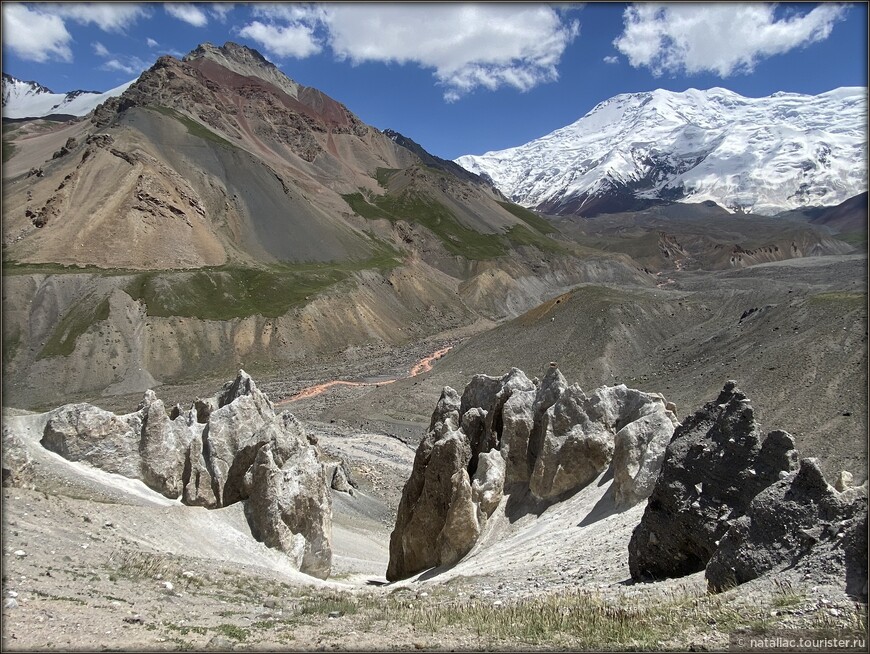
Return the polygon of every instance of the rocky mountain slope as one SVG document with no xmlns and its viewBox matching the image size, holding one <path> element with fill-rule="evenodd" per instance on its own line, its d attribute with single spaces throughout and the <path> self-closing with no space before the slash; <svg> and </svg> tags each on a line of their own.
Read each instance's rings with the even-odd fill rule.
<svg viewBox="0 0 870 654">
<path fill-rule="evenodd" d="M 133 82 L 129 82 L 104 92 L 78 90 L 65 93 L 56 93 L 34 81 L 22 81 L 3 72 L 2 83 L 2 114 L 4 118 L 16 119 L 35 118 L 51 116 L 85 116 L 96 107 L 111 98 L 121 95 Z"/>
<path fill-rule="evenodd" d="M 226 374 L 242 366 L 258 372 L 307 357 L 340 356 L 345 349 L 363 345 L 394 346 L 454 328 L 516 314 L 594 274 L 611 280 L 649 277 L 625 256 L 588 249 L 560 237 L 547 221 L 508 202 L 487 183 L 438 161 L 417 147 L 413 152 L 360 120 L 343 105 L 317 90 L 296 84 L 253 50 L 230 43 L 220 47 L 204 44 L 181 60 L 163 56 L 122 94 L 100 105 L 87 119 L 63 125 L 41 122 L 14 126 L 3 137 L 16 148 L 4 167 L 4 267 L 5 283 L 4 366 L 23 375 L 4 389 L 7 401 L 32 406 L 27 397 L 49 403 L 94 392 L 127 393 L 170 381 Z M 195 364 L 181 353 L 195 353 Z"/>
<path fill-rule="evenodd" d="M 455 161 L 470 171 L 486 176 L 507 196 L 519 204 L 548 213 L 589 215 L 638 209 L 659 201 L 714 202 L 733 211 L 770 214 L 805 206 L 834 205 L 867 190 L 866 87 L 840 88 L 815 96 L 781 92 L 764 98 L 747 98 L 723 88 L 677 92 L 662 90 L 618 95 L 597 105 L 578 121 L 531 142 L 505 150 L 459 157 Z"/>
</svg>

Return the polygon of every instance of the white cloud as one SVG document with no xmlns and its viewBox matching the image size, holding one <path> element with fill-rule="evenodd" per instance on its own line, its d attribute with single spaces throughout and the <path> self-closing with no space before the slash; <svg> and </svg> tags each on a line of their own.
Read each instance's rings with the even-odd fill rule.
<svg viewBox="0 0 870 654">
<path fill-rule="evenodd" d="M 332 5 L 309 5 L 289 4 L 252 6 L 252 13 L 267 22 L 254 21 L 241 29 L 240 34 L 257 42 L 273 55 L 303 57 L 318 52 L 325 41 L 336 57 L 356 64 L 369 61 L 414 64 L 433 70 L 438 83 L 445 87 L 444 97 L 449 103 L 478 88 L 494 89 L 507 86 L 526 91 L 541 83 L 558 79 L 557 66 L 566 48 L 579 34 L 579 22 L 546 5 L 478 4 L 375 5 L 345 3 Z"/>
<path fill-rule="evenodd" d="M 154 48 L 159 46 L 159 43 L 155 40 L 154 39 L 150 37 L 146 39 L 146 43 L 150 48 Z"/>
<path fill-rule="evenodd" d="M 133 74 L 135 71 L 135 69 L 128 65 L 123 64 L 118 59 L 112 59 L 104 63 L 102 67 L 108 70 L 112 70 L 122 72 L 129 74 Z"/>
<path fill-rule="evenodd" d="M 176 18 L 196 27 L 202 27 L 208 24 L 208 16 L 200 7 L 187 3 L 168 3 L 164 5 L 166 12 Z"/>
<path fill-rule="evenodd" d="M 113 57 L 104 63 L 101 68 L 106 70 L 122 72 L 128 75 L 140 75 L 149 65 L 137 57 L 133 56 L 119 55 L 109 55 Z"/>
<path fill-rule="evenodd" d="M 751 72 L 761 59 L 826 39 L 837 21 L 843 17 L 845 9 L 842 5 L 829 4 L 817 6 L 807 13 L 795 13 L 779 19 L 775 15 L 775 4 L 693 4 L 640 4 L 628 7 L 624 13 L 624 31 L 613 43 L 634 67 L 648 67 L 656 75 L 684 72 L 688 74 L 712 72 L 722 77 Z"/>
<path fill-rule="evenodd" d="M 123 32 L 139 18 L 149 14 L 143 6 L 137 4 L 107 3 L 95 3 L 47 4 L 43 6 L 48 13 L 70 19 L 81 24 L 93 23 L 104 31 Z"/>
<path fill-rule="evenodd" d="M 261 44 L 268 52 L 280 57 L 288 57 L 304 58 L 321 51 L 322 47 L 314 35 L 314 27 L 301 24 L 281 26 L 254 21 L 240 29 L 240 35 Z"/>
<path fill-rule="evenodd" d="M 612 56 L 605 56 L 603 59 L 604 63 L 611 64 L 616 64 L 620 61 L 619 60 L 618 56 L 614 56 L 610 55 Z"/>
<path fill-rule="evenodd" d="M 107 57 L 111 55 L 108 50 L 102 43 L 98 42 L 93 42 L 92 46 L 94 50 L 95 54 L 101 57 Z"/>
<path fill-rule="evenodd" d="M 21 4 L 3 3 L 3 45 L 22 59 L 38 62 L 45 62 L 49 60 L 60 60 L 70 62 L 73 58 L 69 45 L 72 39 L 61 17 L 44 13 L 37 9 L 31 9 Z"/>
<path fill-rule="evenodd" d="M 226 21 L 226 15 L 236 6 L 232 3 L 212 3 L 210 8 L 212 16 L 222 23 Z"/>
<path fill-rule="evenodd" d="M 271 21 L 302 22 L 309 24 L 326 21 L 326 12 L 324 6 L 315 4 L 283 3 L 259 3 L 249 5 L 254 16 L 267 19 Z"/>
</svg>

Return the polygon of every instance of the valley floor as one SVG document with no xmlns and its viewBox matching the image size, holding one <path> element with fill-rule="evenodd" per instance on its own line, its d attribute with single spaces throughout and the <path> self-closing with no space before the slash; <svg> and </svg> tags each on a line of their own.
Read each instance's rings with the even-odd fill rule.
<svg viewBox="0 0 870 654">
<path fill-rule="evenodd" d="M 384 577 L 395 506 L 413 460 L 413 448 L 392 437 L 316 424 L 309 426 L 327 454 L 348 459 L 358 486 L 353 495 L 333 492 L 333 573 L 327 582 L 295 572 L 283 555 L 252 540 L 240 504 L 213 511 L 172 502 L 140 485 L 30 447 L 37 469 L 31 486 L 4 488 L 3 650 L 381 650 L 726 649 L 749 633 L 776 634 L 811 629 L 834 638 L 866 630 L 866 605 L 856 604 L 837 587 L 786 576 L 755 581 L 717 596 L 707 593 L 703 573 L 657 583 L 633 584 L 628 575 L 627 542 L 643 510 L 643 504 L 621 513 L 614 510 L 607 473 L 571 498 L 544 510 L 524 498 L 507 497 L 486 526 L 479 543 L 461 563 L 388 585 Z"/>
<path fill-rule="evenodd" d="M 4 545 L 3 651 L 59 650 L 379 650 L 726 649 L 752 634 L 796 633 L 796 628 L 843 639 L 866 630 L 866 606 L 856 605 L 834 588 L 802 585 L 799 581 L 761 580 L 717 596 L 707 594 L 702 572 L 680 580 L 648 584 L 628 584 L 624 550 L 633 516 L 604 517 L 597 526 L 576 524 L 594 497 L 579 498 L 539 523 L 546 537 L 522 544 L 540 530 L 519 530 L 496 548 L 442 573 L 386 585 L 379 571 L 385 567 L 384 530 L 371 522 L 368 537 L 357 532 L 351 548 L 341 525 L 336 529 L 337 577 L 325 583 L 293 573 L 230 527 L 242 514 L 225 508 L 220 516 L 205 518 L 206 511 L 179 506 L 145 509 L 47 494 L 37 490 L 8 489 L 3 493 L 8 532 Z M 568 518 L 576 533 L 559 533 Z"/>
<path fill-rule="evenodd" d="M 786 573 L 748 583 L 718 595 L 708 594 L 703 574 L 643 585 L 630 582 L 627 544 L 645 504 L 620 513 L 614 509 L 606 475 L 567 500 L 545 509 L 521 497 L 505 497 L 471 554 L 455 566 L 387 585 L 388 543 L 401 493 L 438 392 L 445 382 L 460 388 L 476 372 L 504 374 L 507 370 L 491 352 L 506 352 L 523 330 L 532 337 L 519 354 L 545 367 L 552 347 L 563 350 L 567 367 L 590 364 L 583 350 L 597 335 L 582 331 L 592 295 L 583 290 L 475 339 L 468 337 L 492 325 L 449 334 L 399 350 L 347 352 L 343 360 L 257 379 L 261 389 L 281 408 L 297 414 L 328 456 L 346 459 L 357 486 L 353 495 L 333 491 L 333 572 L 328 582 L 296 573 L 283 555 L 253 540 L 239 504 L 212 512 L 167 500 L 141 484 L 69 462 L 39 446 L 39 420 L 22 411 L 4 410 L 4 421 L 23 425 L 34 461 L 33 475 L 25 486 L 3 488 L 3 650 L 508 650 L 605 649 L 700 650 L 747 649 L 751 634 L 792 636 L 799 633 L 844 638 L 867 632 L 867 607 L 844 594 L 842 587 Z M 858 395 L 855 370 L 866 376 L 866 258 L 843 258 L 767 265 L 719 275 L 677 276 L 676 289 L 634 290 L 629 302 L 614 294 L 596 320 L 611 320 L 648 355 L 644 370 L 667 362 L 668 383 L 688 397 L 678 401 L 682 416 L 698 407 L 689 395 L 707 393 L 693 378 L 721 386 L 725 374 L 744 371 L 761 395 L 778 378 L 783 402 L 757 403 L 776 415 L 765 428 L 781 427 L 782 408 L 807 396 L 816 416 L 799 424 L 826 428 L 866 419 L 866 398 Z M 416 361 L 449 344 L 455 349 L 429 373 L 380 387 L 338 387 L 302 402 L 282 402 L 304 387 L 333 379 L 383 379 L 406 376 Z M 216 381 L 205 380 L 196 386 L 158 388 L 167 405 L 215 392 Z M 639 363 L 615 341 L 606 347 L 608 372 Z M 96 399 L 101 408 L 133 411 L 138 395 Z M 856 483 L 866 476 L 866 449 L 854 448 Z M 781 380 L 813 372 L 793 398 Z M 839 381 L 833 396 L 814 385 L 827 375 Z M 545 335 L 558 327 L 574 349 Z M 824 454 L 823 444 L 809 441 L 810 430 L 795 434 Z M 644 338 L 659 348 L 644 350 Z"/>
</svg>

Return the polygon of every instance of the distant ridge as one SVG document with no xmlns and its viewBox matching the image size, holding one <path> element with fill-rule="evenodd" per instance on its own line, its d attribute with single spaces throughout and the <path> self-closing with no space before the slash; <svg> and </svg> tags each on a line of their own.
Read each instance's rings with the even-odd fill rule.
<svg viewBox="0 0 870 654">
<path fill-rule="evenodd" d="M 677 92 L 662 90 L 618 95 L 597 105 L 579 121 L 515 148 L 456 158 L 456 162 L 472 172 L 489 175 L 498 189 L 517 203 L 549 213 L 589 215 L 639 209 L 660 201 L 715 202 L 732 211 L 768 214 L 809 206 L 835 205 L 867 189 L 867 88 L 847 86 L 814 96 L 780 92 L 764 98 L 747 98 L 723 88 Z"/>
<path fill-rule="evenodd" d="M 87 115 L 97 106 L 109 98 L 120 96 L 133 82 L 133 80 L 105 92 L 77 90 L 66 93 L 56 93 L 35 81 L 23 81 L 3 72 L 2 115 L 4 119 L 46 118 L 63 119 L 67 116 L 74 117 Z"/>
</svg>

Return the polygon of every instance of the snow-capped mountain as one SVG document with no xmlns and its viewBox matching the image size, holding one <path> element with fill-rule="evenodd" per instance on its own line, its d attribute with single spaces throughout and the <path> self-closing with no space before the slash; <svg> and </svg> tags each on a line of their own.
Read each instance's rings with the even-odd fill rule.
<svg viewBox="0 0 870 654">
<path fill-rule="evenodd" d="M 67 93 L 55 93 L 36 82 L 19 80 L 3 72 L 2 116 L 6 118 L 36 118 L 56 114 L 84 116 L 107 99 L 121 95 L 135 80 L 129 82 L 105 92 L 87 91 L 78 90 Z"/>
<path fill-rule="evenodd" d="M 780 92 L 764 98 L 747 98 L 723 88 L 674 92 L 664 90 L 618 95 L 597 105 L 580 120 L 529 143 L 511 149 L 458 157 L 455 161 L 472 172 L 488 176 L 503 193 L 519 204 L 551 213 L 592 215 L 598 213 L 641 208 L 651 202 L 664 200 L 692 202 L 713 201 L 729 209 L 766 214 L 813 205 L 835 205 L 867 189 L 867 126 L 868 96 L 866 87 L 847 87 L 814 96 Z"/>
</svg>

